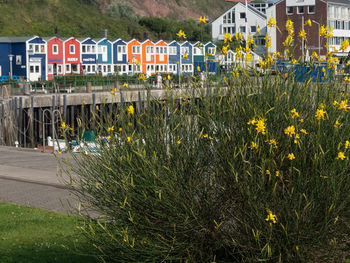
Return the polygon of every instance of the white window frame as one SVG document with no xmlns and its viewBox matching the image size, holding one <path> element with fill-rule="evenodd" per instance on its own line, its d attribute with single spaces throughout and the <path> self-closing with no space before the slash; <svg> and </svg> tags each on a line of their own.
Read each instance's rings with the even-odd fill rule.
<svg viewBox="0 0 350 263">
<path fill-rule="evenodd" d="M 286 9 L 286 14 L 289 15 L 293 15 L 294 13 L 294 6 L 287 6 Z M 292 10 L 292 12 L 288 12 L 289 10 L 287 9 L 291 8 Z"/>
<path fill-rule="evenodd" d="M 65 71 L 65 73 L 71 73 L 71 64 L 66 64 Z"/>
<path fill-rule="evenodd" d="M 305 6 L 297 6 L 297 14 L 304 14 L 305 12 Z M 301 12 L 300 13 L 299 8 L 303 8 L 303 12 Z"/>
<path fill-rule="evenodd" d="M 53 74 L 53 64 L 49 64 L 48 67 L 48 74 Z"/>
<path fill-rule="evenodd" d="M 71 44 L 69 46 L 69 50 L 70 54 L 75 54 L 75 45 Z"/>
<path fill-rule="evenodd" d="M 140 54 L 140 46 L 136 45 L 135 45 L 133 46 L 132 47 L 132 53 L 135 54 Z"/>
<path fill-rule="evenodd" d="M 57 65 L 57 74 L 62 74 L 62 65 Z"/>
<path fill-rule="evenodd" d="M 56 44 L 52 46 L 52 52 L 55 56 L 56 55 L 59 53 L 58 50 L 58 45 Z M 56 52 L 55 50 L 56 48 Z"/>
<path fill-rule="evenodd" d="M 170 46 L 169 49 L 169 55 L 176 55 L 177 53 L 177 47 L 173 46 Z"/>
<path fill-rule="evenodd" d="M 316 12 L 316 5 L 312 5 L 308 6 L 308 14 L 315 14 Z M 310 7 L 313 6 L 314 7 L 314 11 L 312 12 L 310 12 Z"/>
</svg>

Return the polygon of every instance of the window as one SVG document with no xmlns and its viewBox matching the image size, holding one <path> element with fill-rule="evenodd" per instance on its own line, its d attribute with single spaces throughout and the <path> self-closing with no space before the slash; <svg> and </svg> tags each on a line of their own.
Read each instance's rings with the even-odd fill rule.
<svg viewBox="0 0 350 263">
<path fill-rule="evenodd" d="M 87 49 L 86 45 L 82 45 L 82 53 L 86 53 L 86 49 Z"/>
<path fill-rule="evenodd" d="M 57 65 L 57 72 L 58 74 L 62 74 L 62 65 Z"/>
<path fill-rule="evenodd" d="M 53 54 L 58 54 L 58 45 L 53 45 Z"/>
<path fill-rule="evenodd" d="M 72 64 L 71 67 L 73 73 L 79 73 L 79 69 L 77 64 Z"/>
<path fill-rule="evenodd" d="M 189 54 L 189 47 L 181 47 L 181 55 L 185 54 L 185 53 Z"/>
<path fill-rule="evenodd" d="M 214 55 L 215 53 L 215 48 L 213 47 L 209 47 L 208 50 L 208 54 Z"/>
<path fill-rule="evenodd" d="M 35 45 L 35 52 L 38 53 L 39 53 L 39 45 Z"/>
<path fill-rule="evenodd" d="M 70 54 L 75 54 L 75 46 L 74 45 L 70 45 L 69 50 L 70 50 Z"/>
<path fill-rule="evenodd" d="M 29 50 L 33 50 L 33 45 L 31 43 L 29 46 Z"/>
<path fill-rule="evenodd" d="M 251 26 L 251 32 L 254 33 L 256 32 L 256 26 Z"/>
<path fill-rule="evenodd" d="M 140 46 L 132 46 L 132 53 L 139 54 L 140 52 Z"/>
<path fill-rule="evenodd" d="M 48 74 L 52 74 L 53 72 L 53 66 L 54 65 L 50 64 L 48 66 Z"/>
<path fill-rule="evenodd" d="M 169 47 L 169 55 L 176 55 L 177 51 L 177 48 L 175 47 Z"/>
<path fill-rule="evenodd" d="M 72 65 L 68 64 L 66 66 L 66 73 L 70 73 L 71 71 L 71 66 Z"/>
<path fill-rule="evenodd" d="M 40 51 L 41 53 L 45 53 L 45 45 L 40 45 Z"/>
<path fill-rule="evenodd" d="M 286 7 L 286 11 L 287 15 L 292 15 L 294 12 L 294 7 L 292 6 L 288 7 Z"/>
<path fill-rule="evenodd" d="M 92 53 L 95 53 L 96 52 L 96 48 L 94 44 L 92 47 Z"/>
<path fill-rule="evenodd" d="M 245 26 L 240 26 L 240 31 L 241 33 L 245 33 L 246 32 L 245 28 L 246 30 Z"/>
<path fill-rule="evenodd" d="M 243 13 L 240 13 L 240 17 L 241 19 L 245 19 L 246 17 L 246 16 L 245 12 L 241 12 Z"/>
<path fill-rule="evenodd" d="M 304 14 L 304 6 L 298 6 L 297 9 L 297 14 Z"/>
<path fill-rule="evenodd" d="M 311 5 L 313 6 L 308 6 L 308 13 L 311 14 L 315 14 L 315 5 Z"/>
<path fill-rule="evenodd" d="M 123 45 L 124 46 L 120 45 L 118 47 L 118 53 L 126 53 L 126 47 Z"/>
</svg>

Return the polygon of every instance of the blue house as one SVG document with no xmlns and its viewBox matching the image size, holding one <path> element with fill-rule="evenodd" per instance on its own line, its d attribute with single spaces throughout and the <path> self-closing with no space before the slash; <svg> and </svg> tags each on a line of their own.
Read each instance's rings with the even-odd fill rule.
<svg viewBox="0 0 350 263">
<path fill-rule="evenodd" d="M 211 42 L 206 42 L 208 43 L 204 44 L 205 56 L 205 68 L 206 72 L 211 73 L 218 73 L 219 67 L 219 62 L 216 61 L 216 50 L 217 46 Z"/>
<path fill-rule="evenodd" d="M 0 37 L 1 55 L 0 62 L 2 75 L 10 75 L 12 70 L 12 74 L 25 79 L 31 81 L 45 80 L 47 78 L 46 51 L 46 42 L 41 37 L 35 36 L 33 37 Z"/>
<path fill-rule="evenodd" d="M 168 46 L 168 72 L 174 74 L 179 74 L 180 66 L 179 68 L 180 62 L 180 44 L 176 41 L 175 40 L 171 42 L 167 42 Z"/>
<path fill-rule="evenodd" d="M 112 42 L 110 41 L 106 38 L 102 38 L 102 39 L 95 40 L 97 44 L 97 59 L 98 71 L 102 73 L 102 75 L 108 75 L 113 74 L 114 69 L 113 68 L 113 57 L 112 46 Z"/>
<path fill-rule="evenodd" d="M 194 73 L 197 74 L 203 72 L 205 72 L 205 64 L 204 66 L 205 58 L 205 49 L 204 45 L 200 42 L 194 42 L 196 43 L 192 43 L 193 49 L 193 57 Z"/>
<path fill-rule="evenodd" d="M 180 65 L 180 72 L 187 75 L 189 74 L 193 74 L 194 70 L 193 65 L 193 46 L 190 42 L 186 41 L 184 42 L 180 42 L 181 56 Z"/>
<path fill-rule="evenodd" d="M 112 41 L 113 49 L 113 56 L 114 72 L 118 74 L 128 74 L 128 67 L 127 44 L 124 40 L 120 39 L 119 39 Z"/>
<path fill-rule="evenodd" d="M 96 74 L 97 68 L 97 45 L 96 41 L 91 38 L 86 38 L 84 39 L 78 39 L 79 42 L 80 40 L 81 46 L 81 56 L 82 68 L 83 74 L 86 74 L 91 75 Z"/>
</svg>

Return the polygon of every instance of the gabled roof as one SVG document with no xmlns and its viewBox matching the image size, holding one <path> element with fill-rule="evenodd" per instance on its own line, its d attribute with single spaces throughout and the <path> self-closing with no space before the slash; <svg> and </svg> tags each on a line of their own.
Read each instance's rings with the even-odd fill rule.
<svg viewBox="0 0 350 263">
<path fill-rule="evenodd" d="M 151 42 L 154 46 L 154 42 L 152 40 L 148 39 L 144 40 L 142 43 L 141 41 L 141 45 L 145 44 L 147 42 Z"/>
<path fill-rule="evenodd" d="M 0 37 L 0 43 L 21 43 L 26 42 L 30 40 L 39 37 L 37 36 L 31 36 L 27 37 Z"/>
<path fill-rule="evenodd" d="M 346 5 L 350 5 L 350 1 L 348 0 L 324 0 L 325 2 L 330 3 L 339 4 Z"/>
<path fill-rule="evenodd" d="M 237 7 L 237 5 L 242 5 L 245 9 L 245 4 L 241 3 L 243 2 L 237 2 L 239 3 L 235 3 L 232 7 L 228 9 L 212 21 L 211 23 L 213 23 L 226 13 L 231 10 Z M 248 3 L 248 10 L 249 10 L 265 19 L 267 18 L 266 15 L 255 8 L 251 6 Z"/>
</svg>

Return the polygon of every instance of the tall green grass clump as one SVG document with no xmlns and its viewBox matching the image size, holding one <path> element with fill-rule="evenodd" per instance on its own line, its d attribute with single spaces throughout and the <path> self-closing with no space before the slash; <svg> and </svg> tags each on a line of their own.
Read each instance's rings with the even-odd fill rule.
<svg viewBox="0 0 350 263">
<path fill-rule="evenodd" d="M 344 90 L 345 86 L 336 82 L 312 82 L 296 83 L 293 78 L 280 75 L 252 76 L 243 73 L 239 78 L 232 79 L 223 88 L 211 83 L 208 88 L 189 86 L 187 90 L 167 92 L 165 100 L 148 100 L 140 107 L 124 104 L 118 115 L 105 112 L 100 108 L 95 115 L 96 133 L 108 139 L 98 140 L 102 148 L 96 153 L 78 155 L 68 168 L 71 174 L 71 184 L 84 209 L 100 214 L 98 220 L 87 218 L 82 228 L 100 253 L 98 258 L 107 262 L 341 262 L 347 255 L 348 248 L 344 247 L 349 240 L 350 181 L 349 175 L 350 137 L 350 107 L 348 103 L 349 94 Z"/>
</svg>

